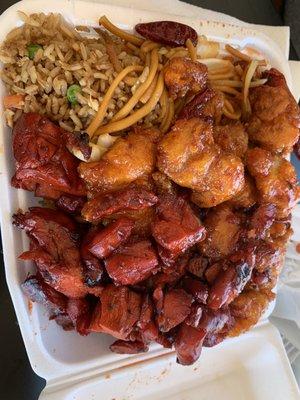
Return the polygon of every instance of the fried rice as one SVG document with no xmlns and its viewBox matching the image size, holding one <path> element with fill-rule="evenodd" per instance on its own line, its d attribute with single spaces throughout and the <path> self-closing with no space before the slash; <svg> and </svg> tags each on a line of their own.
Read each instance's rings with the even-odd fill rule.
<svg viewBox="0 0 300 400">
<path fill-rule="evenodd" d="M 12 30 L 7 36 L 0 49 L 0 60 L 4 65 L 1 71 L 1 78 L 5 85 L 7 92 L 11 95 L 20 95 L 21 100 L 16 108 L 6 108 L 4 114 L 8 124 L 11 128 L 22 112 L 38 112 L 46 115 L 68 131 L 84 130 L 90 123 L 96 114 L 104 95 L 117 75 L 116 62 L 122 69 L 130 65 L 139 65 L 143 63 L 138 55 L 118 38 L 103 31 L 85 27 L 73 27 L 64 20 L 61 15 L 52 13 L 47 15 L 42 13 L 29 15 L 19 12 L 24 24 Z M 119 111 L 132 95 L 134 88 L 134 83 L 139 76 L 134 71 L 131 75 L 131 82 L 121 81 L 114 93 L 104 119 L 105 124 Z M 75 105 L 70 103 L 67 97 L 67 88 L 75 84 L 79 85 L 81 90 L 76 95 L 77 100 Z M 157 117 L 159 110 L 159 103 L 154 110 L 141 121 L 150 125 Z M 40 46 L 32 60 L 29 56 L 27 47 L 33 44 Z M 117 60 L 111 59 L 108 43 L 113 46 Z"/>
</svg>

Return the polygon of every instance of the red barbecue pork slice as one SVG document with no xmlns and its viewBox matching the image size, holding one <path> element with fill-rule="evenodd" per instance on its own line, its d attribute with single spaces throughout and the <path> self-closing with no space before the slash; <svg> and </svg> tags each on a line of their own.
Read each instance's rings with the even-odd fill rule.
<svg viewBox="0 0 300 400">
<path fill-rule="evenodd" d="M 144 298 L 141 310 L 141 313 L 140 318 L 137 324 L 138 328 L 139 328 L 142 335 L 143 341 L 146 342 L 146 343 L 157 339 L 158 335 L 159 334 L 157 325 L 155 324 L 154 317 L 154 307 L 149 295 L 147 294 Z"/>
<path fill-rule="evenodd" d="M 189 315 L 192 302 L 192 296 L 187 293 L 182 289 L 172 289 L 164 294 L 162 308 L 159 314 L 157 319 L 159 330 L 163 332 L 167 332 L 171 329 L 178 325 L 185 320 L 185 318 Z"/>
<path fill-rule="evenodd" d="M 12 181 L 12 186 L 36 192 L 36 194 L 55 199 L 59 198 L 63 194 L 69 194 L 77 196 L 82 196 L 86 194 L 86 189 L 84 184 L 78 174 L 77 169 L 79 162 L 68 150 L 66 146 L 67 137 L 65 137 L 65 131 L 45 117 L 36 113 L 23 113 L 16 123 L 13 130 L 13 150 L 16 161 L 16 171 Z"/>
<path fill-rule="evenodd" d="M 67 312 L 76 329 L 79 334 L 83 335 L 87 335 L 89 332 L 89 328 L 91 320 L 92 314 L 91 310 L 91 306 L 89 302 L 86 298 L 76 298 L 72 299 L 68 299 L 67 308 Z"/>
<path fill-rule="evenodd" d="M 239 250 L 231 255 L 228 260 L 225 260 L 223 267 L 217 275 L 211 286 L 207 303 L 209 308 L 216 310 L 232 302 L 242 291 L 247 283 L 251 278 L 252 272 L 255 265 L 255 252 L 256 246 L 249 242 L 243 250 Z"/>
<path fill-rule="evenodd" d="M 99 290 L 95 291 L 84 284 L 80 254 L 78 246 L 78 233 L 76 229 L 76 225 L 70 217 L 56 210 L 37 207 L 32 207 L 25 213 L 18 213 L 13 216 L 13 221 L 14 225 L 25 230 L 28 235 L 34 242 L 34 247 L 20 256 L 21 260 L 31 260 L 36 262 L 36 265 L 45 282 L 51 286 L 56 290 L 72 298 L 83 297 L 88 293 L 92 293 L 98 296 Z"/>
<path fill-rule="evenodd" d="M 177 362 L 182 365 L 190 365 L 194 363 L 200 356 L 202 349 L 204 339 L 206 335 L 206 331 L 202 329 L 197 329 L 192 326 L 185 323 L 182 323 L 176 336 L 175 343 L 175 348 L 177 355 Z"/>
<path fill-rule="evenodd" d="M 206 285 L 199 280 L 186 276 L 182 281 L 183 288 L 185 289 L 187 293 L 191 294 L 196 301 L 200 303 L 206 304 L 208 296 L 208 289 L 207 285 Z"/>
<path fill-rule="evenodd" d="M 123 217 L 111 223 L 104 228 L 96 231 L 92 238 L 88 244 L 87 248 L 94 256 L 99 258 L 103 258 L 107 257 L 123 243 L 127 241 L 135 225 L 134 221 L 128 218 Z"/>
<path fill-rule="evenodd" d="M 156 218 L 152 225 L 152 235 L 159 244 L 161 246 L 176 256 L 185 251 L 196 243 L 204 239 L 205 233 L 205 229 L 196 216 L 189 204 L 184 198 L 166 194 L 166 195 L 160 197 L 159 202 L 156 208 Z"/>
<path fill-rule="evenodd" d="M 190 313 L 184 322 L 186 324 L 194 327 L 197 328 L 201 319 L 203 312 L 203 305 L 201 305 L 197 303 L 193 303 L 191 307 L 191 309 Z"/>
<path fill-rule="evenodd" d="M 70 195 L 61 195 L 56 202 L 56 207 L 66 213 L 71 214 L 80 214 L 83 207 L 86 201 L 86 197 L 81 197 Z M 46 196 L 41 196 L 44 197 L 48 197 Z"/>
<path fill-rule="evenodd" d="M 175 286 L 178 281 L 182 278 L 185 273 L 188 261 L 189 261 L 189 255 L 190 254 L 186 253 L 181 256 L 170 266 L 163 266 L 162 271 L 155 274 L 151 280 L 152 282 L 152 287 L 156 287 L 160 286 L 163 287 L 166 285 L 171 286 Z"/>
<path fill-rule="evenodd" d="M 80 248 L 80 254 L 82 262 L 83 267 L 83 271 L 84 281 L 87 286 L 92 287 L 97 287 L 102 283 L 104 279 L 105 271 L 103 261 L 100 260 L 91 253 L 88 248 L 89 244 L 98 231 L 93 228 L 85 234 L 82 241 Z"/>
<path fill-rule="evenodd" d="M 150 349 L 149 348 L 144 342 L 136 340 L 137 341 L 131 341 L 117 340 L 111 345 L 110 346 L 110 350 L 115 353 L 120 354 L 136 354 L 146 352 Z"/>
<path fill-rule="evenodd" d="M 153 206 L 157 201 L 157 197 L 151 192 L 142 187 L 127 187 L 127 188 L 110 193 L 105 194 L 101 194 L 88 201 L 82 209 L 82 215 L 84 219 L 90 222 L 100 222 L 104 218 L 121 211 L 128 211 L 141 210 Z"/>
<path fill-rule="evenodd" d="M 157 271 L 158 261 L 156 254 L 149 240 L 144 240 L 139 242 L 128 244 L 118 248 L 112 255 L 105 260 L 105 267 L 110 277 L 114 280 L 116 284 L 123 285 L 132 285 L 144 280 Z"/>
<path fill-rule="evenodd" d="M 90 327 L 90 331 L 95 332 L 102 332 L 107 333 L 119 339 L 126 339 L 131 332 L 134 326 L 139 319 L 141 311 L 141 304 L 142 300 L 140 294 L 134 292 L 125 286 L 117 287 L 111 284 L 104 288 L 100 297 L 100 300 L 94 311 Z"/>
<path fill-rule="evenodd" d="M 34 261 L 40 274 L 41 274 L 46 283 L 59 292 L 70 298 L 75 298 L 84 297 L 88 291 L 83 282 L 80 264 L 75 264 L 69 265 L 64 263 L 64 261 L 60 262 L 55 262 L 51 256 L 45 251 L 41 249 L 27 251 L 21 254 L 20 259 L 26 261 Z"/>
<path fill-rule="evenodd" d="M 195 255 L 195 256 L 191 258 L 187 266 L 187 270 L 192 274 L 196 276 L 201 279 L 204 279 L 205 275 L 205 272 L 208 266 L 208 259 L 204 257 L 199 255 Z"/>
<path fill-rule="evenodd" d="M 232 319 L 227 308 L 226 310 L 219 310 L 215 312 L 208 310 L 204 310 L 198 326 L 196 328 L 186 323 L 182 323 L 176 336 L 175 343 L 175 349 L 177 353 L 177 362 L 183 365 L 189 365 L 194 363 L 199 358 L 205 338 L 209 337 L 211 340 L 213 335 L 218 335 L 219 341 L 226 336 L 226 330 L 229 329 Z M 186 322 L 190 322 L 188 318 Z"/>
<path fill-rule="evenodd" d="M 40 274 L 38 274 L 29 276 L 21 285 L 22 290 L 29 300 L 33 302 L 39 303 L 45 307 L 48 313 L 50 319 L 55 319 L 58 324 L 63 326 L 64 330 L 69 330 L 75 328 L 72 321 L 67 313 L 67 306 L 68 298 L 62 294 L 58 292 L 46 283 L 45 283 Z"/>
</svg>

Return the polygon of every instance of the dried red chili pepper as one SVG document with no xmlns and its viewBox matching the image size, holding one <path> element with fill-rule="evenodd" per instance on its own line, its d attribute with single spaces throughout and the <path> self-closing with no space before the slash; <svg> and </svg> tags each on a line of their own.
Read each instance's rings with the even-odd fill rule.
<svg viewBox="0 0 300 400">
<path fill-rule="evenodd" d="M 185 46 L 187 39 L 190 39 L 195 46 L 198 40 L 198 36 L 196 31 L 191 27 L 187 25 L 180 23 L 172 21 L 159 21 L 157 22 L 141 23 L 136 25 L 135 29 L 139 34 L 147 39 L 160 43 L 171 46 L 175 47 L 180 46 Z"/>
</svg>

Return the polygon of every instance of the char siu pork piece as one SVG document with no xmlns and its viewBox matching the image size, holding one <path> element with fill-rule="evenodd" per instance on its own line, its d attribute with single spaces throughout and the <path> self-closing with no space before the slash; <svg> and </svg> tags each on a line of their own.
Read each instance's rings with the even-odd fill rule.
<svg viewBox="0 0 300 400">
<path fill-rule="evenodd" d="M 89 332 L 89 327 L 91 316 L 91 305 L 88 300 L 82 298 L 70 299 L 61 293 L 58 292 L 46 283 L 38 272 L 36 275 L 29 276 L 21 286 L 24 293 L 31 301 L 42 304 L 46 309 L 49 315 L 49 320 L 53 319 L 66 330 L 76 329 L 81 335 L 87 335 Z"/>
<path fill-rule="evenodd" d="M 83 207 L 86 201 L 86 197 L 81 197 L 70 195 L 61 195 L 56 202 L 56 207 L 64 212 L 72 215 L 75 214 L 75 215 L 80 214 Z"/>
<path fill-rule="evenodd" d="M 215 312 L 208 310 L 204 310 L 197 328 L 187 324 L 185 322 L 181 324 L 175 340 L 175 349 L 177 353 L 177 362 L 183 365 L 189 365 L 195 362 L 199 358 L 205 338 L 222 333 L 220 337 L 220 341 L 225 338 L 225 337 L 233 323 L 229 311 L 226 309 Z"/>
<path fill-rule="evenodd" d="M 165 83 L 168 89 L 171 96 L 175 99 L 179 97 L 184 97 L 187 93 L 191 94 L 200 92 L 206 87 L 208 74 L 207 72 L 207 68 L 205 65 L 198 62 L 194 62 L 186 58 L 178 57 L 174 57 L 168 63 L 164 70 L 164 77 Z"/>
<path fill-rule="evenodd" d="M 152 225 L 152 234 L 156 241 L 161 246 L 163 251 L 159 253 L 162 259 L 163 259 L 165 255 L 166 260 L 170 255 L 170 259 L 174 259 L 196 243 L 204 239 L 205 233 L 205 229 L 196 216 L 191 207 L 185 199 L 174 195 L 167 194 L 159 197 L 159 202 L 156 208 L 156 217 Z"/>
<path fill-rule="evenodd" d="M 103 258 L 107 257 L 122 244 L 126 242 L 129 237 L 130 236 L 134 226 L 134 222 L 130 219 L 126 218 L 120 218 L 103 228 L 99 230 L 95 231 L 93 237 L 89 241 L 87 247 L 90 252 L 97 258 Z"/>
<path fill-rule="evenodd" d="M 75 224 L 71 218 L 59 211 L 45 208 L 34 207 L 24 214 L 20 212 L 12 217 L 14 225 L 23 229 L 33 241 L 34 247 L 20 256 L 21 260 L 30 260 L 35 261 L 38 270 L 47 284 L 51 286 L 56 290 L 71 298 L 83 297 L 88 293 L 98 294 L 99 290 L 90 288 L 84 284 L 80 254 L 79 249 L 79 237 Z"/>
<path fill-rule="evenodd" d="M 144 297 L 141 310 L 140 318 L 137 324 L 138 327 L 141 333 L 143 340 L 143 341 L 147 343 L 157 339 L 159 334 L 158 328 L 155 322 L 154 311 L 154 306 L 152 302 L 149 294 L 146 294 Z"/>
<path fill-rule="evenodd" d="M 284 154 L 291 152 L 299 137 L 300 119 L 300 113 L 297 103 L 288 89 L 284 76 L 277 70 L 273 68 L 264 74 L 268 80 L 265 85 L 250 89 L 250 101 L 252 108 L 252 112 L 247 128 L 250 140 L 259 146 L 264 148 L 269 151 Z"/>
<path fill-rule="evenodd" d="M 141 295 L 124 286 L 117 287 L 113 285 L 106 286 L 101 295 L 99 302 L 94 311 L 90 327 L 90 330 L 94 332 L 102 332 L 107 333 L 119 339 L 127 339 L 137 321 L 139 320 L 141 311 L 141 304 L 142 302 Z"/>
<path fill-rule="evenodd" d="M 108 273 L 115 283 L 121 285 L 133 285 L 148 278 L 150 276 L 157 271 L 158 261 L 154 248 L 149 240 L 144 240 L 120 246 L 110 257 L 105 260 L 105 266 Z"/>
<path fill-rule="evenodd" d="M 230 255 L 228 259 L 220 262 L 221 268 L 211 286 L 209 292 L 208 302 L 207 303 L 209 308 L 216 310 L 231 303 L 242 291 L 250 279 L 251 277 L 252 271 L 255 265 L 255 252 L 256 246 L 249 242 L 242 250 L 238 250 Z"/>
<path fill-rule="evenodd" d="M 82 213 L 84 219 L 90 222 L 99 222 L 103 219 L 122 211 L 130 211 L 141 210 L 153 206 L 157 201 L 157 197 L 151 192 L 141 187 L 128 187 L 126 188 L 112 193 L 102 194 L 97 196 L 87 202 L 83 208 Z"/>
<path fill-rule="evenodd" d="M 16 172 L 12 179 L 12 186 L 23 189 L 33 191 L 39 196 L 53 199 L 57 199 L 62 195 L 68 194 L 76 196 L 84 196 L 86 192 L 84 183 L 80 178 L 77 172 L 79 161 L 67 150 L 66 145 L 65 131 L 45 117 L 41 115 L 33 113 L 28 113 L 21 116 L 16 123 L 13 132 L 13 150 L 16 161 Z"/>
<path fill-rule="evenodd" d="M 279 219 L 287 217 L 299 199 L 300 195 L 300 189 L 297 185 L 297 177 L 295 169 L 290 162 L 283 158 L 273 154 L 266 150 L 259 148 L 248 149 L 246 156 L 246 166 L 255 180 L 259 195 L 258 199 L 259 203 L 270 203 L 276 206 L 276 218 Z"/>
<path fill-rule="evenodd" d="M 136 354 L 146 352 L 149 350 L 148 346 L 143 342 L 138 340 L 134 341 L 117 340 L 109 347 L 112 352 L 119 354 Z"/>
<path fill-rule="evenodd" d="M 91 228 L 83 237 L 80 247 L 80 253 L 83 269 L 83 275 L 85 284 L 90 287 L 98 287 L 104 280 L 105 270 L 103 261 L 99 259 L 89 251 L 89 245 L 92 240 L 97 233 L 97 231 L 95 228 Z"/>
<path fill-rule="evenodd" d="M 186 292 L 192 295 L 194 300 L 200 303 L 205 304 L 206 304 L 208 296 L 208 288 L 206 284 L 197 279 L 189 277 L 190 276 L 185 276 L 182 281 L 182 285 Z"/>
<path fill-rule="evenodd" d="M 208 258 L 204 257 L 201 255 L 195 254 L 189 261 L 186 268 L 188 272 L 197 277 L 204 280 L 205 278 L 205 272 L 208 266 Z"/>
<path fill-rule="evenodd" d="M 181 289 L 172 289 L 164 293 L 163 297 L 162 304 L 159 305 L 157 322 L 161 332 L 167 332 L 184 321 L 189 314 L 192 302 L 192 296 L 188 294 L 185 290 Z"/>
<path fill-rule="evenodd" d="M 186 253 L 176 259 L 171 265 L 164 264 L 162 267 L 162 271 L 158 273 L 151 278 L 152 283 L 150 286 L 155 288 L 159 286 L 163 288 L 166 284 L 170 287 L 175 286 L 178 282 L 184 275 L 186 271 L 189 259 L 189 255 L 190 254 Z"/>
<path fill-rule="evenodd" d="M 194 363 L 200 356 L 202 349 L 204 338 L 205 340 L 206 333 L 204 330 L 195 328 L 192 326 L 185 323 L 182 323 L 177 334 L 175 342 L 175 348 L 177 355 L 177 362 L 182 365 L 190 365 Z"/>
<path fill-rule="evenodd" d="M 68 298 L 61 293 L 58 292 L 46 283 L 44 281 L 40 274 L 36 274 L 28 277 L 21 286 L 24 293 L 30 301 L 38 303 L 43 305 L 47 311 L 49 316 L 49 320 L 55 319 L 58 324 L 62 326 L 66 330 L 70 330 L 74 328 L 74 325 L 72 321 L 67 312 L 67 308 Z"/>
<path fill-rule="evenodd" d="M 67 312 L 77 331 L 82 335 L 86 335 L 90 332 L 89 329 L 90 324 L 92 315 L 91 306 L 90 302 L 85 298 L 69 298 L 67 305 Z"/>
</svg>

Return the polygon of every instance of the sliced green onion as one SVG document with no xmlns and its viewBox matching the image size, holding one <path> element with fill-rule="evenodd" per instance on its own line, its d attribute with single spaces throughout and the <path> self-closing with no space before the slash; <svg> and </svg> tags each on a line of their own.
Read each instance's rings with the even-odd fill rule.
<svg viewBox="0 0 300 400">
<path fill-rule="evenodd" d="M 68 100 L 73 106 L 77 104 L 77 96 L 76 98 L 77 93 L 81 93 L 81 87 L 79 85 L 75 84 L 72 84 L 67 90 L 67 96 Z"/>
<path fill-rule="evenodd" d="M 27 47 L 28 55 L 31 60 L 33 60 L 35 56 L 35 55 L 39 49 L 42 49 L 42 46 L 37 44 L 29 44 Z"/>
</svg>

